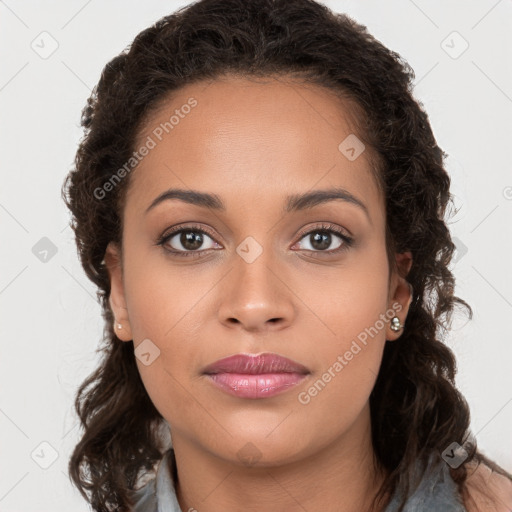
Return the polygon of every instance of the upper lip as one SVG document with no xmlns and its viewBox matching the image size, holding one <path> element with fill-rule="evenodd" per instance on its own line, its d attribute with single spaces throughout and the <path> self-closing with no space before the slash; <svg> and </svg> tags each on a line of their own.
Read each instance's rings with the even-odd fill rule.
<svg viewBox="0 0 512 512">
<path fill-rule="evenodd" d="M 239 354 L 233 355 L 219 360 L 207 366 L 202 372 L 206 374 L 227 373 L 252 374 L 283 373 L 298 373 L 305 374 L 310 373 L 306 367 L 292 360 L 274 353 L 265 353 L 257 355 Z"/>
</svg>

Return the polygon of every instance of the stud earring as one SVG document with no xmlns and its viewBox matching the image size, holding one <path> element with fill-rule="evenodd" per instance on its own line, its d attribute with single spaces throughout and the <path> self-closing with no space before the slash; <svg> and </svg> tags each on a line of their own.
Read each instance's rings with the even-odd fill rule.
<svg viewBox="0 0 512 512">
<path fill-rule="evenodd" d="M 400 323 L 400 319 L 396 316 L 391 319 L 391 321 L 390 328 L 395 332 L 397 332 L 404 327 L 404 325 Z"/>
<path fill-rule="evenodd" d="M 122 324 L 121 323 L 117 323 L 116 327 L 119 329 L 122 329 Z"/>
</svg>

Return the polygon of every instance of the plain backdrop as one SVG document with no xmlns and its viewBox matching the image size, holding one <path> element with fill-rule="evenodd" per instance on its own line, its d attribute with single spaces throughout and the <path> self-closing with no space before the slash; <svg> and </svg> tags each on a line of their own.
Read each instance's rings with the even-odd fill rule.
<svg viewBox="0 0 512 512">
<path fill-rule="evenodd" d="M 1 318 L 0 403 L 1 454 L 0 505 L 1 512 L 85 511 L 90 509 L 67 478 L 67 460 L 80 435 L 72 405 L 77 387 L 94 368 L 103 326 L 95 291 L 79 264 L 67 209 L 59 196 L 62 183 L 72 164 L 81 132 L 79 125 L 81 111 L 105 64 L 131 42 L 138 32 L 189 2 L 68 0 L 20 2 L 0 1 L 0 130 L 2 185 L 0 191 L 1 250 L 0 297 Z M 475 313 L 473 320 L 457 319 L 448 342 L 457 355 L 459 370 L 457 382 L 472 408 L 472 428 L 483 452 L 512 472 L 512 340 L 510 320 L 512 316 L 512 166 L 512 0 L 452 1 L 398 0 L 332 1 L 324 2 L 336 11 L 347 13 L 368 28 L 375 37 L 405 58 L 416 72 L 414 93 L 428 112 L 439 146 L 450 155 L 446 163 L 453 181 L 452 189 L 459 212 L 449 223 L 458 247 L 454 268 L 458 295 L 469 302 Z"/>
</svg>

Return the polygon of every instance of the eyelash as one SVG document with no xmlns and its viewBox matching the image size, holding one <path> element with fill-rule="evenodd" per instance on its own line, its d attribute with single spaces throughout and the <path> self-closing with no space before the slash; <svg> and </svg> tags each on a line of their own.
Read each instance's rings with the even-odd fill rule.
<svg viewBox="0 0 512 512">
<path fill-rule="evenodd" d="M 184 232 L 192 232 L 205 234 L 214 240 L 214 235 L 207 228 L 196 225 L 190 225 L 192 226 L 178 227 L 160 236 L 155 245 L 162 246 L 166 252 L 179 257 L 195 257 L 202 252 L 216 249 L 210 249 L 191 251 L 179 251 L 172 249 L 166 249 L 164 246 L 169 240 L 177 234 Z M 335 225 L 328 223 L 323 223 L 319 226 L 299 234 L 299 241 L 311 234 L 319 232 L 326 232 L 335 234 L 342 239 L 343 243 L 339 248 L 329 251 L 314 251 L 306 249 L 307 251 L 316 253 L 333 255 L 347 250 L 353 245 L 354 239 L 345 234 Z"/>
</svg>

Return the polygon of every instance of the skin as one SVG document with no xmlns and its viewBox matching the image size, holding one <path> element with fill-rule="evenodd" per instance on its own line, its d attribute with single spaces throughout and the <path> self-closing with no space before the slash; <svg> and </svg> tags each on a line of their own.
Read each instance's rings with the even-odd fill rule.
<svg viewBox="0 0 512 512">
<path fill-rule="evenodd" d="M 412 263 L 410 252 L 395 255 L 400 272 L 390 272 L 385 243 L 385 204 L 370 172 L 370 147 L 351 162 L 337 148 L 354 129 L 349 104 L 322 87 L 282 80 L 257 81 L 231 77 L 186 86 L 153 113 L 139 135 L 139 144 L 191 96 L 199 103 L 140 163 L 132 175 L 123 215 L 123 249 L 109 243 L 105 257 L 111 279 L 110 305 L 122 328 L 115 331 L 120 339 L 138 345 L 148 337 L 161 353 L 148 367 L 136 359 L 140 374 L 151 400 L 170 425 L 178 470 L 177 496 L 182 510 L 235 511 L 357 511 L 366 510 L 384 475 L 374 465 L 370 424 L 369 397 L 379 371 L 384 345 L 400 337 L 386 324 L 308 404 L 299 403 L 298 394 L 308 390 L 351 346 L 352 341 L 395 304 L 402 325 L 407 315 L 412 293 L 404 278 Z M 297 386 L 271 398 L 252 400 L 232 396 L 214 387 L 201 371 L 214 361 L 238 353 L 255 353 L 274 352 L 305 365 L 311 373 Z M 215 236 L 204 235 L 200 257 L 174 257 L 155 241 L 171 227 L 192 224 L 208 227 Z M 330 201 L 299 212 L 283 213 L 286 195 L 341 186 L 363 202 L 368 212 L 347 201 Z M 214 211 L 174 199 L 163 202 L 145 214 L 153 199 L 171 187 L 217 194 L 226 205 L 225 211 Z M 353 245 L 331 256 L 313 246 L 312 237 L 300 232 L 318 230 L 327 221 L 355 238 Z M 236 252 L 236 248 L 250 235 L 264 251 L 250 264 Z M 251 464 L 237 455 L 249 442 L 259 459 Z M 167 249 L 186 250 L 177 236 L 167 242 Z M 337 249 L 344 241 L 334 234 L 326 251 Z"/>
<path fill-rule="evenodd" d="M 512 480 L 507 476 L 494 472 L 491 468 L 484 464 L 476 464 L 473 462 L 468 465 L 468 475 L 464 497 L 464 502 L 468 512 L 478 512 L 482 511 L 491 512 L 510 512 L 512 509 Z"/>
</svg>

